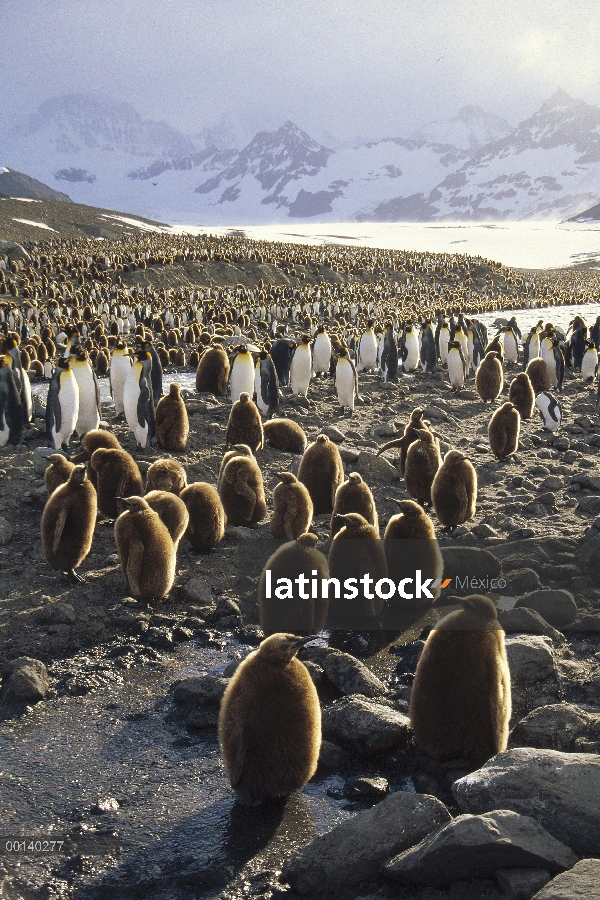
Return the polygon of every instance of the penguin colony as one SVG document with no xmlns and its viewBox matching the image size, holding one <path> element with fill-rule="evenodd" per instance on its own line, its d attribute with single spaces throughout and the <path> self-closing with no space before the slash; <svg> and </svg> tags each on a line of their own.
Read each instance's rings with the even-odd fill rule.
<svg viewBox="0 0 600 900">
<path fill-rule="evenodd" d="M 0 293 L 11 297 L 0 305 L 0 444 L 19 444 L 32 418 L 31 378 L 49 378 L 45 425 L 48 446 L 68 454 L 76 433 L 82 451 L 70 460 L 52 455 L 45 479 L 49 496 L 42 518 L 42 541 L 48 564 L 73 580 L 91 549 L 97 511 L 115 521 L 115 538 L 127 590 L 142 603 L 163 599 L 173 587 L 178 544 L 185 539 L 194 549 L 208 550 L 224 539 L 226 523 L 250 526 L 265 519 L 268 508 L 258 456 L 264 443 L 285 452 L 303 453 L 297 476 L 283 471 L 273 496 L 272 534 L 288 541 L 269 561 L 283 572 L 305 564 L 323 577 L 345 577 L 351 572 L 398 579 L 405 573 L 395 546 L 402 541 L 423 541 L 419 562 L 426 577 L 439 578 L 443 568 L 433 522 L 450 531 L 475 516 L 478 478 L 466 454 L 451 448 L 441 459 L 439 437 L 416 407 L 401 437 L 378 450 L 400 449 L 399 469 L 412 500 L 400 500 L 400 513 L 390 519 L 381 542 L 376 508 L 369 486 L 357 472 L 346 476 L 337 446 L 323 434 L 309 445 L 301 425 L 281 415 L 279 402 L 292 394 L 309 402 L 312 378 L 328 379 L 342 413 L 360 403 L 360 373 L 379 372 L 385 381 L 400 382 L 406 373 L 441 371 L 458 395 L 471 380 L 482 401 L 494 404 L 503 391 L 505 371 L 522 364 L 524 370 L 513 379 L 509 400 L 490 417 L 489 443 L 498 460 L 517 451 L 520 423 L 537 409 L 544 429 L 557 431 L 563 418 L 558 395 L 569 368 L 592 384 L 597 376 L 600 327 L 573 320 L 570 336 L 542 320 L 523 341 L 516 322 L 499 319 L 494 339 L 473 315 L 486 310 L 572 300 L 568 285 L 553 297 L 546 282 L 509 273 L 501 290 L 495 277 L 503 268 L 486 260 L 483 293 L 470 292 L 475 265 L 467 258 L 380 251 L 378 259 L 357 248 L 312 248 L 202 237 L 154 236 L 99 248 L 89 241 L 32 246 L 29 266 L 19 264 L 9 277 L 0 268 Z M 219 733 L 229 779 L 240 801 L 251 804 L 298 790 L 315 772 L 320 740 L 319 706 L 312 682 L 295 655 L 305 641 L 296 635 L 320 631 L 330 617 L 347 616 L 349 609 L 292 603 L 286 616 L 281 605 L 269 604 L 259 588 L 261 623 L 267 638 L 240 666 L 223 699 Z M 474 596 L 433 629 L 418 667 L 410 715 L 420 748 L 435 758 L 487 758 L 506 746 L 510 693 L 504 648 L 492 603 Z M 190 483 L 176 460 L 162 459 L 149 467 L 145 492 L 137 462 L 102 425 L 97 376 L 109 374 L 116 415 L 125 417 L 137 452 L 155 446 L 172 453 L 184 452 L 189 431 L 185 399 L 176 383 L 163 398 L 163 369 L 189 362 L 196 368 L 196 392 L 233 402 L 218 488 L 207 482 Z M 350 283 L 226 289 L 176 290 L 126 287 L 123 275 L 189 260 L 236 259 L 245 254 L 248 259 L 283 261 L 289 270 L 363 271 L 375 276 L 386 268 L 405 271 L 408 277 L 392 290 L 388 280 L 354 287 Z M 332 546 L 328 561 L 316 547 L 316 536 L 308 533 L 313 515 L 331 515 Z M 381 614 L 386 601 L 360 597 L 351 613 L 358 625 Z M 473 631 L 478 635 L 470 667 L 459 639 Z M 283 739 L 286 761 L 272 756 L 273 745 Z M 344 554 L 342 545 L 358 543 L 361 554 Z M 432 504 L 431 518 L 421 507 Z"/>
</svg>

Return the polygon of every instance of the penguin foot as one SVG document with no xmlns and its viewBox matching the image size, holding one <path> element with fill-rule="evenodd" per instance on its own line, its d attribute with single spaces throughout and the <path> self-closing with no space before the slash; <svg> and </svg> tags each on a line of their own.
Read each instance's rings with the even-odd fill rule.
<svg viewBox="0 0 600 900">
<path fill-rule="evenodd" d="M 73 568 L 65 573 L 68 580 L 73 584 L 86 584 L 86 579 L 82 576 L 75 572 Z"/>
</svg>

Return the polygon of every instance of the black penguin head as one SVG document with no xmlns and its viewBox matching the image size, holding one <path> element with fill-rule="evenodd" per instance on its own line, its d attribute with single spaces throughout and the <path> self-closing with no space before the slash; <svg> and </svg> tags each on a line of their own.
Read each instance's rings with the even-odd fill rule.
<svg viewBox="0 0 600 900">
<path fill-rule="evenodd" d="M 70 367 L 70 359 L 73 357 L 61 357 L 58 361 L 57 366 L 58 368 L 63 369 L 69 369 Z"/>
<path fill-rule="evenodd" d="M 301 637 L 295 635 L 284 633 L 277 633 L 268 637 L 261 643 L 257 652 L 261 660 L 276 667 L 283 668 L 289 664 L 292 659 L 303 646 L 311 641 L 316 639 L 316 635 Z"/>
<path fill-rule="evenodd" d="M 141 348 L 136 348 L 135 355 L 140 362 L 143 362 L 151 358 L 150 354 L 147 349 Z"/>
</svg>

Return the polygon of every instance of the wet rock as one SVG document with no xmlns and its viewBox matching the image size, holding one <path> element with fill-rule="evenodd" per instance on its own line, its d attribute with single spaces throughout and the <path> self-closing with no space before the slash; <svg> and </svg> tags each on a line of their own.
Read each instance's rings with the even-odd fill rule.
<svg viewBox="0 0 600 900">
<path fill-rule="evenodd" d="M 511 596 L 519 596 L 525 593 L 533 591 L 541 587 L 539 576 L 535 570 L 528 568 L 516 569 L 512 571 L 507 579 L 507 586 L 504 590 Z"/>
<path fill-rule="evenodd" d="M 373 879 L 392 857 L 420 841 L 433 830 L 448 822 L 451 817 L 445 806 L 435 797 L 401 791 L 391 795 L 368 811 L 358 813 L 329 832 L 317 838 L 285 862 L 280 879 L 289 884 L 295 892 L 312 897 L 328 894 L 341 895 L 368 879 Z"/>
<path fill-rule="evenodd" d="M 581 737 L 593 743 L 600 741 L 600 712 L 587 711 L 574 704 L 560 703 L 537 708 L 531 712 L 516 725 L 511 734 L 511 742 L 512 746 L 542 748 L 568 752 L 578 750 L 576 743 Z"/>
<path fill-rule="evenodd" d="M 243 526 L 227 526 L 227 535 L 240 541 L 244 541 L 255 540 L 257 535 L 255 530 L 251 528 Z M 299 459 L 294 461 L 299 464 Z"/>
<path fill-rule="evenodd" d="M 541 681 L 554 674 L 554 660 L 551 641 L 546 636 L 530 635 L 519 635 L 506 638 L 506 648 L 511 676 L 511 680 L 523 684 Z"/>
<path fill-rule="evenodd" d="M 551 475 L 546 477 L 539 486 L 538 490 L 545 492 L 552 491 L 557 491 L 562 489 L 563 485 L 563 479 L 555 475 Z"/>
<path fill-rule="evenodd" d="M 386 778 L 379 777 L 354 777 L 347 780 L 344 786 L 344 795 L 347 799 L 356 800 L 362 800 L 370 802 L 380 802 L 389 792 L 389 784 Z"/>
<path fill-rule="evenodd" d="M 567 630 L 572 631 L 583 631 L 600 632 L 600 615 L 585 615 L 578 621 L 569 626 Z"/>
<path fill-rule="evenodd" d="M 340 447 L 339 451 L 342 461 L 349 464 L 354 464 L 358 460 L 360 453 L 357 449 L 349 447 Z"/>
<path fill-rule="evenodd" d="M 378 457 L 372 452 L 363 449 L 359 454 L 356 464 L 356 471 L 360 473 L 367 481 L 380 481 L 388 484 L 399 479 L 398 471 L 382 456 Z"/>
<path fill-rule="evenodd" d="M 34 470 L 37 475 L 43 476 L 48 465 L 48 457 L 58 453 L 66 457 L 66 455 L 63 451 L 48 447 L 36 447 L 33 452 L 33 466 Z"/>
<path fill-rule="evenodd" d="M 346 435 L 338 428 L 335 426 L 327 426 L 322 431 L 329 439 L 335 443 L 342 443 L 346 439 Z"/>
<path fill-rule="evenodd" d="M 586 900 L 597 896 L 600 879 L 600 859 L 581 859 L 572 869 L 557 876 L 539 891 L 531 900 Z"/>
<path fill-rule="evenodd" d="M 303 664 L 306 668 L 316 688 L 321 689 L 326 679 L 324 669 L 315 662 L 308 660 L 302 660 Z"/>
<path fill-rule="evenodd" d="M 193 631 L 185 626 L 179 625 L 173 629 L 173 637 L 175 641 L 184 642 L 190 640 L 193 636 Z"/>
<path fill-rule="evenodd" d="M 190 601 L 202 604 L 211 604 L 213 600 L 211 586 L 207 583 L 206 578 L 196 577 L 192 577 L 181 587 L 181 593 L 183 601 Z"/>
<path fill-rule="evenodd" d="M 506 900 L 531 900 L 533 894 L 550 881 L 551 873 L 546 869 L 513 868 L 497 870 L 495 876 L 498 884 L 505 895 Z"/>
<path fill-rule="evenodd" d="M 520 867 L 545 868 L 554 874 L 569 868 L 576 862 L 576 856 L 568 847 L 554 838 L 533 819 L 507 810 L 498 809 L 482 815 L 462 815 L 427 837 L 417 846 L 405 851 L 387 866 L 386 874 L 404 884 L 440 885 L 467 878 L 493 875 L 497 869 Z"/>
<path fill-rule="evenodd" d="M 516 604 L 517 607 L 525 607 L 536 611 L 551 625 L 558 628 L 568 625 L 576 619 L 577 613 L 577 607 L 573 595 L 568 591 L 560 589 L 555 590 L 549 589 L 547 590 L 537 590 L 518 600 Z"/>
<path fill-rule="evenodd" d="M 328 741 L 322 740 L 319 758 L 319 769 L 326 771 L 337 771 L 349 762 L 349 756 L 340 746 Z"/>
<path fill-rule="evenodd" d="M 592 536 L 584 542 L 577 552 L 577 560 L 583 571 L 588 567 L 596 571 L 600 571 L 600 533 L 596 536 Z"/>
<path fill-rule="evenodd" d="M 410 733 L 410 723 L 409 718 L 388 706 L 360 695 L 353 695 L 337 701 L 329 707 L 323 710 L 322 717 L 323 736 L 328 740 L 351 747 L 358 752 L 366 755 L 374 752 L 404 749 L 407 745 Z"/>
<path fill-rule="evenodd" d="M 456 547 L 452 546 L 440 548 L 444 561 L 444 577 L 448 577 L 464 579 L 469 578 L 469 585 L 467 589 L 475 591 L 479 590 L 478 584 L 471 588 L 471 579 L 498 578 L 501 572 L 501 565 L 497 558 L 487 549 L 472 547 Z"/>
<path fill-rule="evenodd" d="M 487 523 L 481 523 L 473 528 L 471 533 L 477 537 L 483 539 L 497 536 L 497 532 Z"/>
<path fill-rule="evenodd" d="M 579 496 L 577 502 L 577 509 L 589 515 L 598 515 L 600 512 L 600 496 L 595 496 L 585 495 L 583 496 Z"/>
<path fill-rule="evenodd" d="M 392 437 L 399 433 L 394 421 L 390 421 L 379 425 L 374 428 L 373 433 L 376 437 Z"/>
<path fill-rule="evenodd" d="M 173 632 L 168 627 L 148 627 L 144 635 L 146 642 L 157 649 L 170 650 L 174 647 Z"/>
<path fill-rule="evenodd" d="M 13 702 L 36 703 L 44 699 L 50 687 L 50 683 L 46 667 L 42 661 L 28 657 L 19 657 L 9 663 L 3 671 L 2 688 L 2 699 L 7 702 Z"/>
<path fill-rule="evenodd" d="M 386 693 L 385 685 L 371 671 L 364 663 L 352 656 L 337 649 L 315 646 L 308 646 L 300 653 L 300 657 L 303 661 L 310 660 L 321 666 L 328 680 L 345 695 L 358 694 L 368 697 L 375 697 Z"/>
<path fill-rule="evenodd" d="M 14 531 L 13 526 L 4 518 L 0 516 L 0 546 L 3 546 L 9 544 L 13 537 Z"/>
<path fill-rule="evenodd" d="M 600 491 L 600 476 L 591 475 L 587 473 L 578 472 L 572 475 L 571 478 L 571 484 L 576 483 L 582 488 L 586 488 L 593 491 Z"/>
<path fill-rule="evenodd" d="M 225 690 L 229 682 L 227 678 L 205 674 L 197 677 L 187 679 L 177 683 L 173 690 L 173 698 L 175 703 L 179 705 L 195 706 L 214 705 L 219 705 Z"/>
<path fill-rule="evenodd" d="M 507 634 L 535 634 L 549 637 L 556 646 L 565 643 L 565 637 L 545 621 L 539 613 L 524 607 L 516 607 L 509 610 L 498 610 L 498 619 L 502 627 Z"/>
<path fill-rule="evenodd" d="M 228 663 L 223 672 L 222 677 L 225 678 L 230 678 L 234 675 L 242 661 L 241 659 L 237 659 L 232 661 Z"/>
<path fill-rule="evenodd" d="M 218 602 L 213 612 L 207 612 L 205 616 L 207 623 L 212 624 L 217 624 L 221 627 L 234 627 L 239 621 L 241 613 L 238 604 L 228 597 L 223 597 Z"/>
<path fill-rule="evenodd" d="M 449 417 L 447 413 L 437 405 L 430 405 L 425 407 L 423 411 L 423 418 L 428 419 L 434 419 L 440 421 L 449 422 Z"/>
<path fill-rule="evenodd" d="M 112 798 L 104 798 L 98 800 L 91 808 L 90 812 L 94 815 L 99 815 L 111 812 L 116 812 L 120 807 L 120 805 L 116 799 Z"/>
<path fill-rule="evenodd" d="M 497 755 L 478 770 L 454 782 L 452 792 L 461 809 L 465 812 L 479 814 L 496 809 L 510 809 L 523 815 L 530 815 L 553 836 L 579 854 L 597 853 L 600 846 L 600 755 L 577 753 L 569 754 L 547 749 L 517 748 Z"/>
<path fill-rule="evenodd" d="M 50 604 L 41 610 L 36 616 L 36 621 L 41 623 L 58 624 L 71 624 L 75 622 L 77 617 L 75 609 L 71 604 L 64 602 L 56 602 Z"/>
</svg>

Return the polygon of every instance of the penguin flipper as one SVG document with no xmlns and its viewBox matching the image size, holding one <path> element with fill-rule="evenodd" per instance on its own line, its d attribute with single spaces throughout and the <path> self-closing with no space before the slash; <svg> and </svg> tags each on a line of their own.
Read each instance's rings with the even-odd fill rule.
<svg viewBox="0 0 600 900">
<path fill-rule="evenodd" d="M 97 410 L 100 415 L 100 392 L 99 383 L 96 374 L 92 368 L 92 374 L 94 383 L 96 404 Z M 111 390 L 111 397 L 112 395 L 112 388 Z"/>
<path fill-rule="evenodd" d="M 286 508 L 286 513 L 285 511 L 283 526 L 286 537 L 291 541 L 295 540 L 296 537 L 293 532 L 293 525 L 298 509 L 298 505 L 295 499 L 291 498 Z"/>
<path fill-rule="evenodd" d="M 244 736 L 243 729 L 239 726 L 232 729 L 228 735 L 228 772 L 231 785 L 233 789 L 237 788 L 241 782 L 247 755 L 247 742 Z M 240 715 L 244 711 L 240 709 Z"/>
<path fill-rule="evenodd" d="M 127 579 L 131 590 L 135 593 L 141 594 L 140 581 L 142 570 L 144 554 L 144 545 L 136 536 L 130 540 L 128 548 L 127 571 Z"/>
<path fill-rule="evenodd" d="M 405 435 L 400 438 L 395 439 L 386 443 L 377 452 L 376 456 L 380 455 L 387 450 L 396 447 L 404 447 L 406 441 L 406 437 Z"/>
<path fill-rule="evenodd" d="M 137 407 L 137 415 L 138 423 L 142 429 L 147 425 L 146 416 L 150 394 L 148 380 L 142 375 L 139 382 L 139 393 Z"/>
<path fill-rule="evenodd" d="M 69 504 L 62 506 L 60 511 L 56 519 L 55 524 L 52 549 L 53 553 L 57 552 L 65 525 L 66 523 L 69 511 Z"/>
<path fill-rule="evenodd" d="M 243 473 L 234 478 L 233 485 L 236 492 L 247 500 L 250 507 L 247 517 L 247 521 L 251 520 L 256 504 L 256 493 L 247 483 L 244 479 Z M 227 472 L 227 468 L 226 466 L 225 475 Z"/>
</svg>

